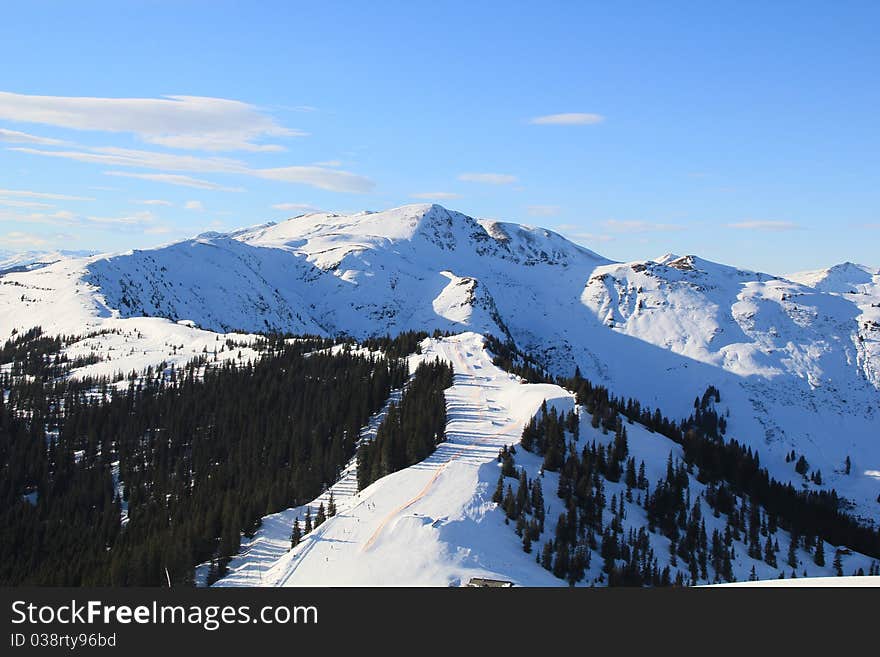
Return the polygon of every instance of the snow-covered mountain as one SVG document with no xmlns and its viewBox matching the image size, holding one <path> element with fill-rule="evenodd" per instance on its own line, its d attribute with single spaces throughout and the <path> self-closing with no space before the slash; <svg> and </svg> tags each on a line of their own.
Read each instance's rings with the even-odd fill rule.
<svg viewBox="0 0 880 657">
<path fill-rule="evenodd" d="M 8 250 L 0 250 L 0 273 L 5 273 L 12 270 L 23 271 L 48 265 L 66 258 L 80 258 L 94 255 L 96 251 L 78 250 L 34 251 L 17 252 Z"/>
<path fill-rule="evenodd" d="M 546 229 L 478 219 L 434 205 L 413 205 L 382 212 L 347 215 L 316 213 L 228 233 L 209 233 L 161 248 L 59 261 L 33 270 L 8 273 L 0 278 L 0 335 L 39 324 L 49 333 L 80 334 L 106 325 L 128 332 L 123 346 L 114 334 L 114 367 L 133 369 L 186 341 L 187 348 L 173 351 L 179 358 L 200 348 L 213 331 L 284 331 L 361 336 L 411 329 L 487 333 L 510 338 L 556 373 L 569 374 L 578 365 L 585 376 L 676 418 L 690 414 L 694 398 L 711 384 L 717 386 L 730 413 L 729 435 L 754 446 L 774 476 L 810 487 L 784 458 L 793 449 L 823 473 L 824 484 L 853 502 L 855 514 L 880 519 L 880 300 L 879 272 L 852 264 L 783 278 L 714 263 L 692 255 L 617 264 Z M 841 473 L 847 455 L 852 461 L 852 474 Z"/>
</svg>

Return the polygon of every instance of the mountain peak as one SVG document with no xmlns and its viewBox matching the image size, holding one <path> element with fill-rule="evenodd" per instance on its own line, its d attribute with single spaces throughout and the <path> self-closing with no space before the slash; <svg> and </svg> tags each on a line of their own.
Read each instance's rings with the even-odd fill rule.
<svg viewBox="0 0 880 657">
<path fill-rule="evenodd" d="M 786 276 L 791 280 L 825 292 L 842 293 L 856 293 L 864 290 L 864 286 L 876 285 L 875 277 L 880 276 L 880 270 L 864 265 L 848 261 L 824 269 L 794 273 Z"/>
</svg>

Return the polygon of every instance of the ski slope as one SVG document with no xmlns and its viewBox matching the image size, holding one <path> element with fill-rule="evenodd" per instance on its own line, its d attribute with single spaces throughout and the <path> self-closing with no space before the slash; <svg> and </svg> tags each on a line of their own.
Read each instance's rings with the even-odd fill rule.
<svg viewBox="0 0 880 657">
<path fill-rule="evenodd" d="M 266 572 L 290 550 L 292 528 L 295 520 L 299 517 L 301 526 L 307 510 L 315 517 L 320 505 L 328 508 L 331 495 L 339 513 L 352 507 L 357 496 L 357 460 L 356 456 L 345 465 L 338 481 L 309 503 L 263 517 L 259 528 L 252 538 L 244 537 L 238 554 L 228 563 L 228 574 L 214 585 L 219 586 L 261 586 L 267 581 Z M 399 403 L 403 390 L 393 390 L 383 408 L 371 418 L 368 424 L 361 430 L 358 443 L 372 440 L 385 417 L 391 404 Z M 201 564 L 197 578 L 203 580 L 209 564 Z"/>
<path fill-rule="evenodd" d="M 306 537 L 294 550 L 285 552 L 271 564 L 266 551 L 254 547 L 269 543 L 258 534 L 256 541 L 245 545 L 241 555 L 232 562 L 231 573 L 215 585 L 316 586 L 459 586 L 473 577 L 505 579 L 520 585 L 557 585 L 561 582 L 535 565 L 533 556 L 523 553 L 517 538 L 491 500 L 498 474 L 497 453 L 504 446 L 519 442 L 523 426 L 545 399 L 562 409 L 573 408 L 573 397 L 554 384 L 523 385 L 517 378 L 497 368 L 483 348 L 481 335 L 466 333 L 453 337 L 425 342 L 420 359 L 439 357 L 451 363 L 455 372 L 454 385 L 446 391 L 448 420 L 446 439 L 428 459 L 379 480 L 362 491 L 337 502 L 338 512 Z M 304 506 L 269 517 L 265 535 L 272 534 L 275 546 L 288 548 L 293 519 L 304 515 Z"/>
</svg>

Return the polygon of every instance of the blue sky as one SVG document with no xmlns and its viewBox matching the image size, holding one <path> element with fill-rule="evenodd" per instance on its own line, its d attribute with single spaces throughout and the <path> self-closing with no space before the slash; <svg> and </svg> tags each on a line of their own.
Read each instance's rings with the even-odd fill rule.
<svg viewBox="0 0 880 657">
<path fill-rule="evenodd" d="M 432 200 L 472 215 L 550 227 L 609 257 L 622 260 L 653 258 L 671 250 L 774 273 L 822 267 L 848 260 L 880 266 L 880 139 L 877 124 L 880 88 L 879 2 L 450 2 L 31 2 L 5 6 L 0 38 L 0 249 L 119 249 L 151 246 L 210 230 L 223 230 L 296 215 L 309 208 L 351 212 Z"/>
</svg>

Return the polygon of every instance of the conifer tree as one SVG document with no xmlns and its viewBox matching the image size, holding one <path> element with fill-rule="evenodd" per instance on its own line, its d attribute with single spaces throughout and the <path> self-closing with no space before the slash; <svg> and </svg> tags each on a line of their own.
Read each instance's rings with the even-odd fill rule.
<svg viewBox="0 0 880 657">
<path fill-rule="evenodd" d="M 553 561 L 553 547 L 552 542 L 548 541 L 543 544 L 541 555 L 541 563 L 542 567 L 548 571 L 552 569 Z"/>
<path fill-rule="evenodd" d="M 532 508 L 538 519 L 543 522 L 544 514 L 544 501 L 542 487 L 540 480 L 536 478 L 532 484 L 532 495 L 531 502 Z"/>
<path fill-rule="evenodd" d="M 499 474 L 499 476 L 495 490 L 491 500 L 497 504 L 501 504 L 503 500 L 504 491 L 503 484 L 504 486 L 503 478 L 504 480 L 503 474 Z"/>
<path fill-rule="evenodd" d="M 517 517 L 516 508 L 516 499 L 513 494 L 512 487 L 508 484 L 503 503 L 507 519 L 513 520 Z"/>
<path fill-rule="evenodd" d="M 825 565 L 824 546 L 824 542 L 820 537 L 817 541 L 817 543 L 814 555 L 814 563 L 821 567 Z"/>
<path fill-rule="evenodd" d="M 798 538 L 796 534 L 792 531 L 790 535 L 790 540 L 787 559 L 787 564 L 793 568 L 796 568 L 798 564 L 796 551 L 798 542 Z"/>
<path fill-rule="evenodd" d="M 771 540 L 769 536 L 768 537 L 765 544 L 764 553 L 764 561 L 772 567 L 777 567 L 777 561 L 773 545 Z"/>
</svg>

